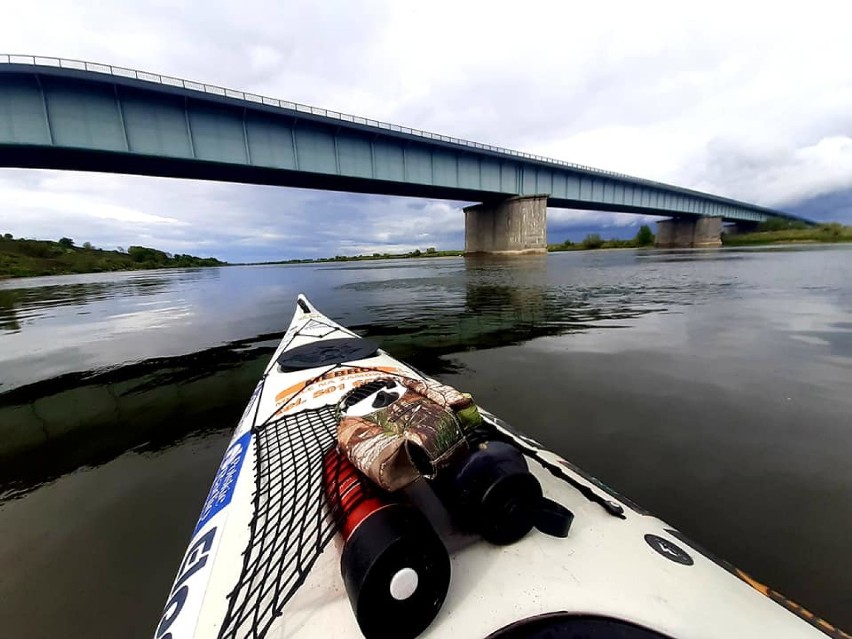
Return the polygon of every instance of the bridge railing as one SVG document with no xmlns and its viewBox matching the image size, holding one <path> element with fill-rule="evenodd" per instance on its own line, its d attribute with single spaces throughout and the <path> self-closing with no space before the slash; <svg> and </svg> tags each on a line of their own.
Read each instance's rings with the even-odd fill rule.
<svg viewBox="0 0 852 639">
<path fill-rule="evenodd" d="M 529 159 L 592 172 L 603 175 L 640 180 L 629 175 L 547 157 L 430 132 L 330 110 L 207 84 L 118 66 L 56 57 L 12 54 L 0 54 L 0 64 L 21 64 L 87 71 L 150 82 L 197 91 L 214 95 L 239 99 L 264 105 L 326 117 L 401 133 L 526 159 Z"/>
</svg>

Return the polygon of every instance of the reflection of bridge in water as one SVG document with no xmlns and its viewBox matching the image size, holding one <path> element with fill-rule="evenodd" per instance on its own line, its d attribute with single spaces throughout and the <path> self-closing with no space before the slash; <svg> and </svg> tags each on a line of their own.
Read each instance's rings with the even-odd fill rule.
<svg viewBox="0 0 852 639">
<path fill-rule="evenodd" d="M 437 361 L 441 356 L 462 350 L 489 348 L 521 343 L 540 337 L 600 328 L 605 320 L 623 320 L 637 317 L 660 309 L 666 296 L 660 296 L 659 291 L 649 294 L 644 287 L 620 286 L 616 287 L 578 286 L 555 288 L 548 279 L 548 259 L 534 256 L 522 260 L 511 260 L 511 284 L 506 281 L 506 259 L 497 255 L 465 258 L 465 277 L 454 303 L 430 308 L 427 301 L 421 307 L 422 316 L 403 323 L 395 323 L 394 318 L 359 328 L 363 334 L 379 341 L 390 352 L 428 371 L 440 366 Z M 389 313 L 383 308 L 376 315 L 384 318 Z M 382 287 L 385 283 L 377 282 L 375 287 Z M 365 284 L 352 285 L 363 289 Z"/>
<path fill-rule="evenodd" d="M 188 178 L 479 202 L 465 210 L 466 251 L 490 253 L 544 252 L 546 245 L 546 208 L 551 207 L 659 215 L 673 218 L 660 224 L 658 238 L 661 245 L 682 247 L 718 245 L 722 220 L 750 225 L 775 217 L 796 218 L 787 213 L 744 202 L 622 174 L 229 89 L 109 65 L 35 56 L 0 55 L 0 166 L 77 170 Z"/>
<path fill-rule="evenodd" d="M 192 432 L 233 428 L 281 333 L 250 338 L 185 355 L 151 359 L 111 369 L 69 373 L 15 388 L 0 394 L 0 495 L 6 487 L 25 490 L 32 482 L 86 464 L 101 463 L 134 446 L 163 447 Z M 627 283 L 616 286 L 560 279 L 547 269 L 555 258 L 531 257 L 520 260 L 490 257 L 445 262 L 451 274 L 403 280 L 404 284 L 396 288 L 388 278 L 342 285 L 357 290 L 369 301 L 363 312 L 377 321 L 350 327 L 364 336 L 377 340 L 386 351 L 431 375 L 455 371 L 452 353 L 517 344 L 539 337 L 611 327 L 641 316 L 712 293 L 691 283 L 687 290 Z M 116 292 L 97 285 L 78 285 L 69 292 L 47 286 L 5 291 L 2 315 L 7 323 L 21 321 L 40 294 L 78 305 Z M 156 289 L 157 278 L 140 275 L 136 283 L 121 282 L 123 294 L 138 295 Z M 577 267 L 589 272 L 585 262 Z"/>
</svg>

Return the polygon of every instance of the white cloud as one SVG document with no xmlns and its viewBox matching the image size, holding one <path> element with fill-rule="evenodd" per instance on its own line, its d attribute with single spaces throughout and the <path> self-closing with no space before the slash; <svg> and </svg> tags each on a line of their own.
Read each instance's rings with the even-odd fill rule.
<svg viewBox="0 0 852 639">
<path fill-rule="evenodd" d="M 56 191 L 34 191 L 13 187 L 0 192 L 0 205 L 8 209 L 16 207 L 30 220 L 30 215 L 40 216 L 46 213 L 55 217 L 63 216 L 72 219 L 89 216 L 97 219 L 112 220 L 123 223 L 155 225 L 160 224 L 184 225 L 188 223 L 175 218 L 145 213 L 128 206 L 102 201 L 100 196 L 73 195 Z"/>
<path fill-rule="evenodd" d="M 722 0 L 709 5 L 682 2 L 558 3 L 530 0 L 519 9 L 483 1 L 436 0 L 429 3 L 244 0 L 174 3 L 164 1 L 45 0 L 5 6 L 0 41 L 7 50 L 102 61 L 237 88 L 534 152 L 779 207 L 852 187 L 852 47 L 843 3 L 811 1 L 806 10 Z M 235 260 L 340 253 L 349 241 L 367 248 L 459 244 L 463 220 L 456 204 L 113 176 L 4 172 L 0 173 L 0 227 L 22 235 L 86 234 L 95 242 L 131 244 L 137 236 L 171 251 L 207 247 Z M 550 211 L 555 229 L 593 225 L 614 228 L 634 225 L 642 220 L 627 215 Z"/>
<path fill-rule="evenodd" d="M 737 197 L 779 206 L 842 189 L 852 189 L 852 138 L 841 135 L 824 136 L 812 144 L 797 146 L 785 140 L 766 140 L 761 143 L 753 139 L 720 138 L 712 141 L 703 151 L 703 156 L 699 161 L 704 170 L 700 188 L 711 190 L 724 179 Z"/>
</svg>

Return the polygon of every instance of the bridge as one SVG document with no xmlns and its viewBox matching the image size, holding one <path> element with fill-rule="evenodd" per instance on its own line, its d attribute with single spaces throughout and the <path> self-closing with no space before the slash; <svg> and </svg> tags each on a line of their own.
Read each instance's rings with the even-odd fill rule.
<svg viewBox="0 0 852 639">
<path fill-rule="evenodd" d="M 802 219 L 784 212 L 692 190 L 617 173 L 216 86 L 104 64 L 37 56 L 0 55 L 0 166 L 9 167 L 95 171 L 480 202 L 465 209 L 465 251 L 503 254 L 546 251 L 546 208 L 553 207 L 660 215 L 671 218 L 658 224 L 657 245 L 665 247 L 719 246 L 722 221 L 751 226 L 771 218 Z"/>
</svg>

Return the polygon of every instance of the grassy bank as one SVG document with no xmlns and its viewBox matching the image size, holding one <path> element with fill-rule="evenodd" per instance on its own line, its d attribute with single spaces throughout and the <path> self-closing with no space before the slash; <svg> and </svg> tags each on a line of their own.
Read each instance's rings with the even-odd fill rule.
<svg viewBox="0 0 852 639">
<path fill-rule="evenodd" d="M 752 233 L 734 234 L 723 234 L 722 239 L 724 246 L 747 246 L 786 243 L 823 243 L 852 242 L 852 227 L 835 223 L 819 225 L 814 227 L 770 229 L 760 230 Z"/>
<path fill-rule="evenodd" d="M 9 234 L 0 236 L 0 278 L 23 277 L 162 268 L 218 266 L 226 264 L 214 258 L 204 258 L 179 254 L 173 255 L 148 247 L 132 246 L 125 250 L 104 250 L 93 247 L 88 242 L 79 248 L 70 238 L 63 238 L 56 242 L 47 240 L 15 239 Z"/>
<path fill-rule="evenodd" d="M 827 243 L 852 242 L 852 226 L 847 226 L 837 223 L 823 224 L 815 226 L 808 226 L 802 222 L 774 219 L 759 226 L 755 232 L 735 234 L 723 233 L 722 238 L 723 246 L 751 246 L 775 244 L 804 243 Z M 655 237 L 647 225 L 643 225 L 635 237 L 630 239 L 615 239 L 603 240 L 599 234 L 589 234 L 580 242 L 574 243 L 569 240 L 559 244 L 548 244 L 548 252 L 625 248 L 644 248 L 653 246 Z"/>
<path fill-rule="evenodd" d="M 547 248 L 548 252 L 579 251 L 589 250 L 608 249 L 641 248 L 653 247 L 653 244 L 639 244 L 633 239 L 614 239 L 603 240 L 591 244 L 583 243 L 573 243 L 549 244 Z"/>
</svg>

